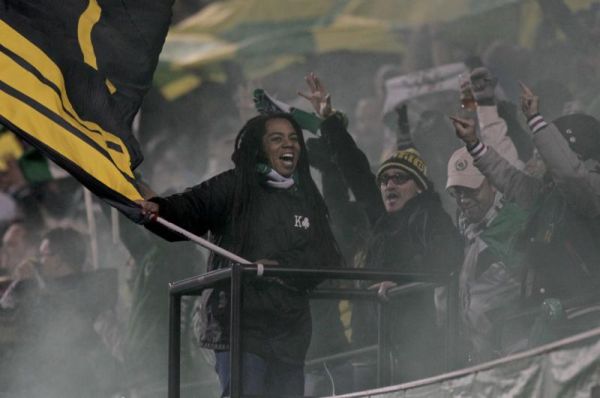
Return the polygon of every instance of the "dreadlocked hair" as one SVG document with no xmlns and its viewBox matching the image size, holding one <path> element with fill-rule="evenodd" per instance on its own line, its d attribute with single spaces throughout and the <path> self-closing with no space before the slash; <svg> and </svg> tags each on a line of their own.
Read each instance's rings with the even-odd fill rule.
<svg viewBox="0 0 600 398">
<path fill-rule="evenodd" d="M 271 113 L 269 114 L 256 116 L 247 121 L 238 134 L 235 141 L 234 151 L 231 158 L 234 163 L 235 186 L 231 213 L 236 252 L 243 253 L 248 244 L 248 240 L 252 238 L 249 234 L 251 219 L 258 205 L 257 200 L 260 187 L 260 181 L 257 175 L 257 163 L 268 163 L 263 150 L 262 140 L 266 130 L 267 122 L 274 119 L 284 119 L 290 122 L 297 134 L 301 151 L 295 172 L 297 182 L 307 202 L 307 208 L 312 209 L 314 221 L 312 219 L 310 225 L 314 225 L 320 247 L 313 248 L 324 254 L 323 260 L 328 264 L 315 264 L 314 267 L 329 267 L 339 265 L 343 260 L 328 223 L 328 210 L 322 197 L 310 174 L 309 161 L 301 127 L 288 113 Z"/>
</svg>

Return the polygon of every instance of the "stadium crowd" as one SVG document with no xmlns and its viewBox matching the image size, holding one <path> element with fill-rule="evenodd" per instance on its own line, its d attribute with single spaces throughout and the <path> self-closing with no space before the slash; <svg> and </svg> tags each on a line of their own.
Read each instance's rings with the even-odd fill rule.
<svg viewBox="0 0 600 398">
<path fill-rule="evenodd" d="M 346 66 L 333 63 L 319 76 L 311 72 L 304 78 L 309 90 L 295 97 L 288 80 L 276 90 L 296 108 L 313 108 L 301 118 L 258 88 L 262 82 L 243 82 L 227 89 L 208 85 L 201 104 L 188 100 L 187 107 L 203 106 L 202 123 L 179 130 L 143 107 L 137 134 L 146 155 L 140 176 L 144 212 L 160 214 L 260 264 L 294 267 L 347 267 L 456 276 L 458 282 L 459 348 L 451 366 L 456 369 L 496 359 L 600 326 L 600 109 L 599 6 L 578 14 L 561 15 L 559 7 L 545 15 L 563 35 L 544 29 L 531 49 L 500 41 L 485 44 L 475 56 L 437 34 L 433 27 L 414 32 L 411 49 L 400 63 L 381 65 L 366 79 L 375 83 L 369 93 L 352 92 L 352 76 L 345 76 Z M 105 203 L 85 201 L 86 193 L 73 178 L 59 172 L 35 150 L 20 142 L 20 157 L 6 157 L 0 177 L 0 397 L 164 397 L 167 375 L 168 283 L 229 265 L 225 259 L 209 254 L 188 242 L 169 243 L 180 238 L 148 222 L 144 228 L 116 215 Z M 389 280 L 376 283 L 281 279 L 274 278 L 244 285 L 244 391 L 260 396 L 313 396 L 366 389 L 376 387 L 375 356 L 361 349 L 377 344 L 377 304 L 373 301 L 308 301 L 316 286 L 351 287 L 372 291 L 386 309 L 391 381 L 396 384 L 442 373 L 445 369 L 438 355 L 444 350 L 449 288 L 430 286 L 400 294 L 403 287 Z M 182 311 L 184 394 L 228 394 L 228 308 L 226 289 L 216 288 L 199 297 L 186 297 Z M 451 76 L 453 87 L 394 103 L 391 90 L 397 78 L 459 62 L 462 71 Z M 305 368 L 304 361 L 357 349 L 357 355 Z M 223 98 L 235 91 L 235 103 Z M 202 134 L 187 134 L 197 128 Z"/>
</svg>

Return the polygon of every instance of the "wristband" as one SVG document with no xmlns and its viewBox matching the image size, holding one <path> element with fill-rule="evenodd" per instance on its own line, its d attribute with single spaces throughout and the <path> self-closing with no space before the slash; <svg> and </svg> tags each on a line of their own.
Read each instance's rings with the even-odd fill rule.
<svg viewBox="0 0 600 398">
<path fill-rule="evenodd" d="M 537 113 L 533 115 L 528 119 L 528 125 L 533 134 L 535 134 L 546 127 L 548 125 L 547 124 L 542 116 L 538 113 Z"/>
<path fill-rule="evenodd" d="M 480 141 L 478 139 L 475 144 L 471 145 L 467 145 L 467 149 L 469 153 L 470 153 L 474 160 L 476 160 L 480 158 L 485 154 L 487 150 L 487 146 Z"/>
</svg>

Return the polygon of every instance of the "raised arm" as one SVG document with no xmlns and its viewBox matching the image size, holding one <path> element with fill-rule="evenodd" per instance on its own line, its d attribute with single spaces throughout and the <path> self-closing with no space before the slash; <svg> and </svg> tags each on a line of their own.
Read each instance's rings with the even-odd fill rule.
<svg viewBox="0 0 600 398">
<path fill-rule="evenodd" d="M 521 106 L 533 136 L 533 142 L 545 164 L 548 172 L 572 208 L 587 217 L 595 217 L 600 215 L 600 174 L 595 170 L 588 169 L 580 156 L 572 150 L 567 140 L 563 136 L 555 123 L 548 124 L 539 113 L 539 99 L 528 87 L 521 83 L 522 92 L 521 99 Z"/>
<path fill-rule="evenodd" d="M 475 129 L 475 121 L 468 119 L 463 119 L 456 117 L 451 117 L 458 137 L 463 141 L 474 160 L 474 164 L 479 170 L 509 201 L 513 201 L 523 208 L 528 209 L 534 204 L 543 187 L 543 181 L 526 174 L 512 164 L 492 147 L 485 144 L 478 139 Z"/>
<path fill-rule="evenodd" d="M 517 150 L 513 142 L 507 133 L 508 131 L 506 121 L 499 116 L 495 94 L 495 89 L 497 84 L 497 80 L 486 67 L 480 67 L 474 69 L 470 75 L 471 84 L 474 97 L 477 103 L 477 113 L 480 130 L 480 140 L 486 145 L 493 148 L 496 152 L 502 156 L 511 164 L 519 169 L 523 169 L 524 165 L 519 159 Z"/>
<path fill-rule="evenodd" d="M 376 184 L 375 177 L 371 171 L 367 157 L 356 145 L 353 139 L 346 129 L 342 114 L 334 111 L 331 105 L 331 97 L 317 76 L 312 73 L 305 78 L 311 92 L 307 94 L 298 93 L 309 100 L 319 115 L 325 119 L 321 125 L 321 133 L 330 150 L 337 165 L 347 185 L 353 193 L 357 201 L 363 206 L 372 225 L 385 211 L 379 190 Z"/>
</svg>

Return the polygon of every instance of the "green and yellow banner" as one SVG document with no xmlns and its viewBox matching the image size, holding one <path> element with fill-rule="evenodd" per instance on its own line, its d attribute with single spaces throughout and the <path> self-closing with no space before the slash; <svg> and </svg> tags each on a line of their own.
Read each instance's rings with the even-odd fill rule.
<svg viewBox="0 0 600 398">
<path fill-rule="evenodd" d="M 200 83 L 198 77 L 207 66 L 229 61 L 237 63 L 247 79 L 260 78 L 283 69 L 292 64 L 304 62 L 307 56 L 323 54 L 339 51 L 363 53 L 381 53 L 402 55 L 406 49 L 408 33 L 427 25 L 432 27 L 449 43 L 453 43 L 463 48 L 476 48 L 479 43 L 500 39 L 530 47 L 535 39 L 535 33 L 543 19 L 538 0 L 220 0 L 209 5 L 180 23 L 169 32 L 161 58 L 162 79 L 157 82 L 166 98 L 173 99 L 197 87 Z M 564 0 L 570 10 L 575 12 L 588 8 L 599 0 Z"/>
</svg>

